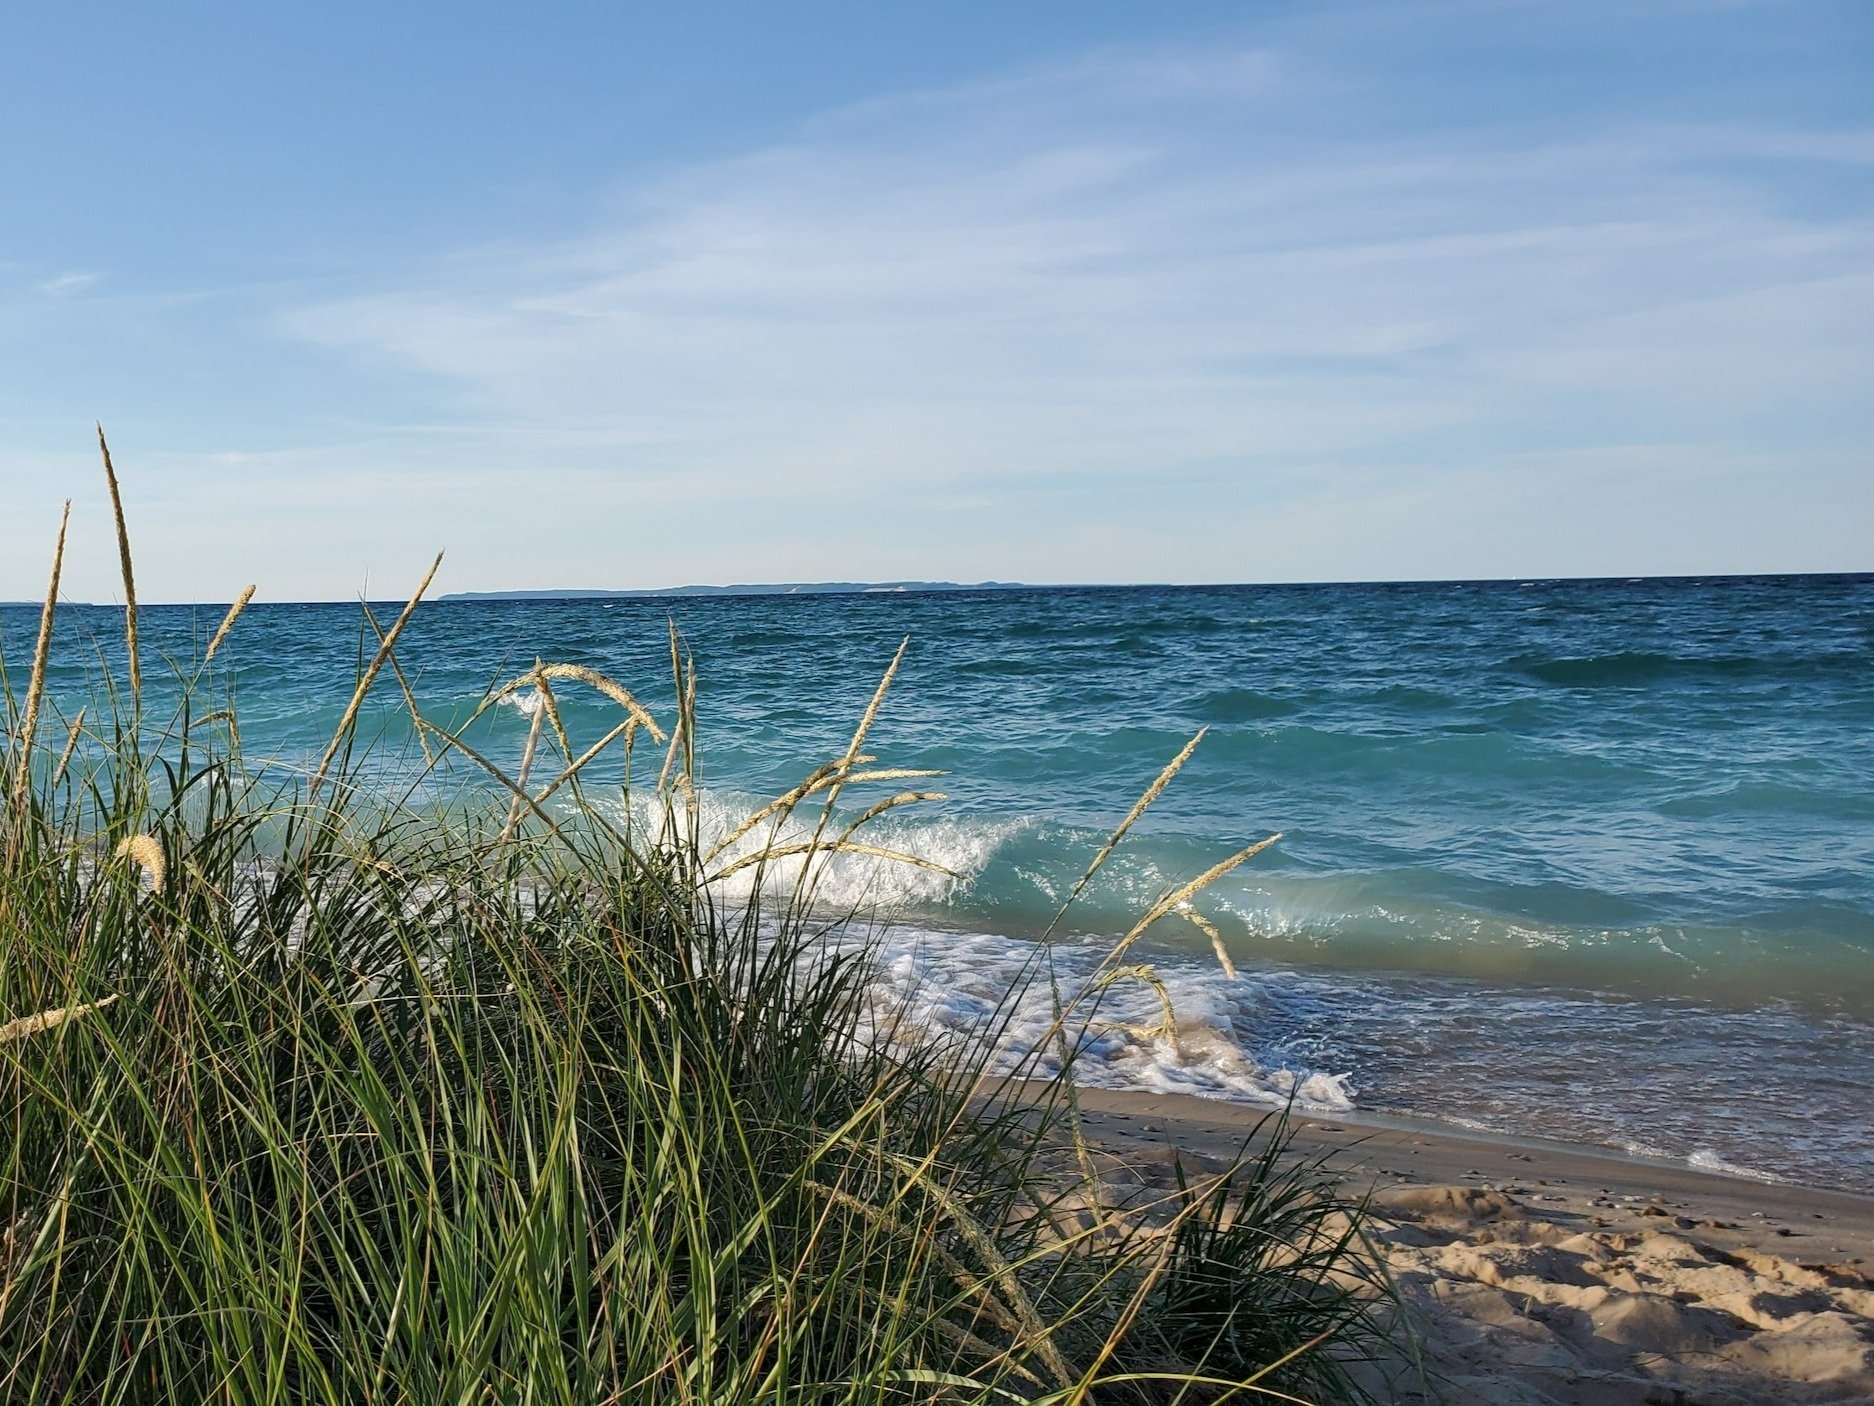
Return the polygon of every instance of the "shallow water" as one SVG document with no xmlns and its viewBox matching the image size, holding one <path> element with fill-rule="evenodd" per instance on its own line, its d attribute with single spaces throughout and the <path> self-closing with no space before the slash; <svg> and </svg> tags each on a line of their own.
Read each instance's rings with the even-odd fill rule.
<svg viewBox="0 0 1874 1406">
<path fill-rule="evenodd" d="M 602 668 L 669 712 L 666 618 L 674 618 L 700 668 L 706 822 L 721 828 L 840 748 L 900 638 L 912 648 L 870 745 L 889 764 L 945 768 L 948 803 L 886 818 L 875 838 L 945 864 L 965 878 L 843 860 L 822 882 L 830 900 L 873 905 L 890 924 L 884 992 L 945 1022 L 1021 970 L 1081 866 L 1138 793 L 1198 727 L 1210 729 L 1195 758 L 1065 922 L 1055 961 L 1071 975 L 1159 894 L 1262 834 L 1285 837 L 1199 900 L 1242 971 L 1226 981 L 1196 926 L 1172 919 L 1139 949 L 1169 980 L 1182 1026 L 1176 1045 L 1115 1033 L 1085 1065 L 1096 1077 L 1242 1098 L 1303 1097 L 1626 1146 L 1837 1185 L 1874 1189 L 1874 578 L 1864 577 L 1459 585 L 1071 590 L 638 601 L 434 603 L 415 615 L 402 658 L 425 710 L 459 721 L 488 686 L 546 657 Z M 225 655 L 250 756 L 314 756 L 345 705 L 362 646 L 356 606 L 254 605 Z M 119 652 L 117 612 L 79 608 L 64 613 L 58 695 L 77 699 Z M 219 608 L 145 610 L 146 645 L 185 658 L 216 626 Z M 375 693 L 376 765 L 387 782 L 407 776 L 414 747 L 391 719 L 399 694 L 388 677 Z M 506 706 L 480 723 L 477 744 L 512 766 L 530 719 Z M 560 693 L 575 731 L 596 737 L 612 707 L 571 687 Z M 16 666 L 31 644 L 32 612 L 0 609 L 8 657 Z"/>
</svg>

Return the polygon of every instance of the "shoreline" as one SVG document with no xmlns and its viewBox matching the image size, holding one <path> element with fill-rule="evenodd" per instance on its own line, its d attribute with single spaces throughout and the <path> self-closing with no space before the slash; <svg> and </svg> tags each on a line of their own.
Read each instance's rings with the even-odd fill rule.
<svg viewBox="0 0 1874 1406">
<path fill-rule="evenodd" d="M 1769 1227 L 1819 1217 L 1823 1224 L 1839 1224 L 1852 1243 L 1841 1248 L 1874 1270 L 1874 1194 L 1736 1175 L 1690 1166 L 1686 1162 L 1537 1137 L 1469 1129 L 1431 1119 L 1362 1111 L 1312 1112 L 1298 1109 L 1290 1116 L 1298 1152 L 1324 1155 L 1349 1182 L 1365 1177 L 1377 1186 L 1437 1180 L 1497 1189 L 1541 1183 L 1544 1194 L 1564 1196 L 1593 1184 L 1596 1197 L 1623 1196 L 1669 1205 L 1676 1201 L 1721 1207 L 1740 1220 L 1760 1216 Z M 1176 1145 L 1206 1158 L 1227 1158 L 1271 1108 L 1194 1095 L 1082 1086 L 1076 1093 L 1090 1128 L 1116 1147 Z"/>
<path fill-rule="evenodd" d="M 1294 1113 L 1294 1153 L 1321 1160 L 1350 1195 L 1371 1195 L 1378 1243 L 1421 1332 L 1429 1376 L 1450 1401 L 1518 1403 L 1771 1403 L 1874 1401 L 1874 1196 L 1783 1182 L 1759 1181 L 1606 1149 L 1488 1133 L 1388 1115 Z M 1174 1155 L 1191 1171 L 1225 1166 L 1270 1110 L 1189 1095 L 1083 1088 L 1077 1091 L 1090 1139 L 1144 1186 L 1170 1186 Z M 1438 1400 L 1402 1379 L 1387 1378 L 1380 1399 L 1410 1402 Z"/>
</svg>

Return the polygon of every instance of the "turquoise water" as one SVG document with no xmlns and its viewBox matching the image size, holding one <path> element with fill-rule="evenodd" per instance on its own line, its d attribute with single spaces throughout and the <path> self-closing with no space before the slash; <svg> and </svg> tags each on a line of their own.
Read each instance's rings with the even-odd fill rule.
<svg viewBox="0 0 1874 1406">
<path fill-rule="evenodd" d="M 1143 951 L 1171 982 L 1182 1025 L 1176 1049 L 1116 1033 L 1094 1063 L 1096 1078 L 1256 1100 L 1296 1087 L 1317 1106 L 1399 1111 L 1625 1146 L 1777 1175 L 1874 1189 L 1874 577 L 1310 587 L 1148 588 L 712 599 L 433 603 L 417 612 L 402 657 L 425 709 L 461 719 L 487 688 L 545 658 L 596 666 L 669 713 L 666 620 L 674 619 L 699 666 L 706 813 L 723 826 L 838 751 L 901 638 L 912 644 L 870 748 L 892 765 L 942 767 L 950 801 L 886 821 L 881 838 L 956 869 L 960 884 L 917 870 L 855 866 L 829 878 L 829 892 L 879 913 L 890 996 L 935 1023 L 966 1020 L 1021 964 L 1098 841 L 1195 729 L 1210 729 L 1198 753 L 1066 925 L 1057 960 L 1085 964 L 1155 896 L 1246 842 L 1280 830 L 1282 843 L 1227 878 L 1197 905 L 1221 930 L 1241 975 L 1226 980 L 1194 925 L 1161 924 Z M 254 605 L 226 654 L 249 753 L 304 761 L 338 721 L 361 650 L 356 606 Z M 69 699 L 119 650 L 117 612 L 76 607 L 59 628 L 92 651 L 52 682 Z M 145 639 L 182 657 L 215 627 L 220 609 L 146 609 Z M 530 725 L 521 707 L 489 717 L 477 743 L 511 766 Z M 386 779 L 408 768 L 388 677 L 375 695 Z M 593 737 L 613 719 L 610 705 L 566 689 L 574 729 Z M 15 667 L 30 646 L 31 612 L 1 610 L 0 627 Z"/>
</svg>

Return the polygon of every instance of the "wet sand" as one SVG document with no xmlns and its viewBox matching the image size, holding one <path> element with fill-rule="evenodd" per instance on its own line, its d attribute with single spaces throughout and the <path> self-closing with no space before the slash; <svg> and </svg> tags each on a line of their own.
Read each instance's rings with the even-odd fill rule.
<svg viewBox="0 0 1874 1406">
<path fill-rule="evenodd" d="M 1296 1116 L 1296 1152 L 1324 1156 L 1351 1192 L 1372 1194 L 1383 1249 L 1423 1338 L 1429 1390 L 1405 1372 L 1377 1384 L 1382 1400 L 1495 1403 L 1675 1403 L 1679 1406 L 1874 1401 L 1874 1197 L 1746 1180 L 1591 1148 L 1486 1135 L 1402 1119 Z M 1147 1182 L 1169 1185 L 1174 1154 L 1196 1169 L 1219 1165 L 1239 1150 L 1262 1111 L 1189 1096 L 1086 1090 L 1081 1095 L 1090 1136 Z"/>
</svg>

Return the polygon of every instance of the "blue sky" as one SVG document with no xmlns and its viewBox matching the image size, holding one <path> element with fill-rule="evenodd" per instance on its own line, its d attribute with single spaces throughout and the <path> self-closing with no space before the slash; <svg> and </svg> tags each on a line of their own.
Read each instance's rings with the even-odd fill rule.
<svg viewBox="0 0 1874 1406">
<path fill-rule="evenodd" d="M 1874 569 L 1874 10 L 1860 0 L 1745 3 L 1076 4 L 319 5 L 13 6 L 0 50 L 0 599 L 39 593 L 61 499 L 75 498 L 68 593 L 108 601 L 119 590 L 90 421 L 112 434 L 147 599 L 225 600 L 250 580 L 271 600 L 398 594 L 446 547 L 443 590 L 846 578 L 1233 581 Z"/>
</svg>

